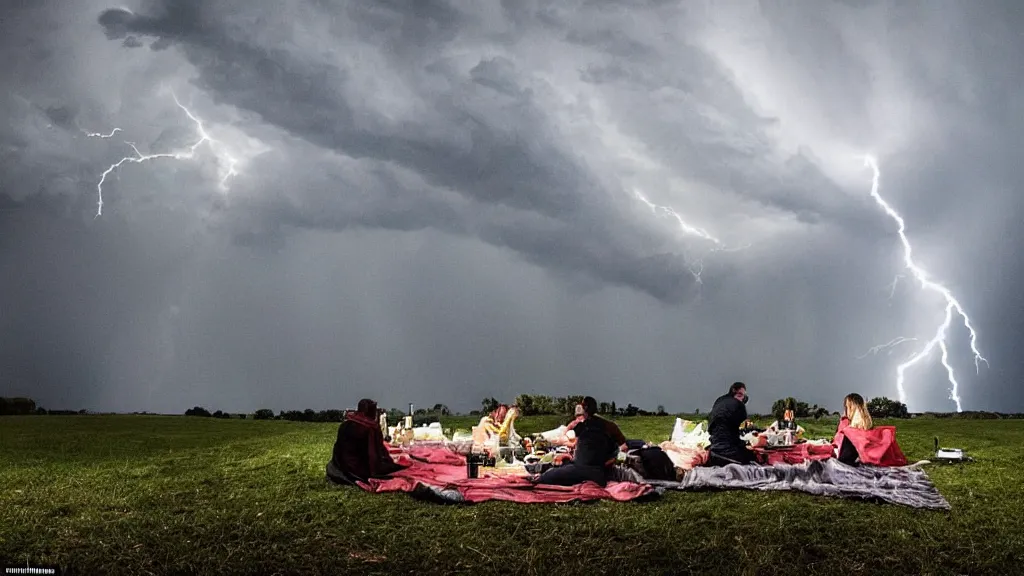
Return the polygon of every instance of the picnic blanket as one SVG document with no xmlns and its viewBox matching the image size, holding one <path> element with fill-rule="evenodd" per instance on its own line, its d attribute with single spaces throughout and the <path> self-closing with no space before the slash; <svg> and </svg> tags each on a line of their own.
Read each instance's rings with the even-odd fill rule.
<svg viewBox="0 0 1024 576">
<path fill-rule="evenodd" d="M 663 489 L 638 481 L 611 481 L 603 488 L 591 482 L 569 487 L 533 484 L 528 478 L 517 476 L 497 476 L 468 479 L 465 457 L 446 448 L 436 447 L 414 448 L 397 457 L 395 461 L 408 467 L 385 479 L 373 479 L 357 484 L 363 489 L 374 493 L 391 492 L 407 492 L 416 497 L 444 503 L 473 503 L 491 500 L 500 500 L 524 503 L 558 503 L 607 499 L 619 501 L 629 501 L 662 493 Z"/>
<path fill-rule="evenodd" d="M 778 464 L 800 464 L 812 460 L 825 460 L 833 457 L 833 446 L 829 444 L 819 444 L 808 442 L 804 442 L 787 448 L 773 449 L 766 447 L 759 447 L 754 450 L 760 461 L 770 466 Z"/>
<path fill-rule="evenodd" d="M 652 485 L 673 490 L 736 489 L 798 491 L 821 496 L 881 501 L 923 509 L 950 510 L 950 505 L 937 490 L 924 471 L 915 466 L 898 467 L 848 466 L 835 459 L 805 461 L 799 464 L 778 463 L 772 466 L 747 466 L 732 464 L 721 467 L 697 467 L 687 472 L 680 482 L 660 481 L 647 481 Z"/>
</svg>

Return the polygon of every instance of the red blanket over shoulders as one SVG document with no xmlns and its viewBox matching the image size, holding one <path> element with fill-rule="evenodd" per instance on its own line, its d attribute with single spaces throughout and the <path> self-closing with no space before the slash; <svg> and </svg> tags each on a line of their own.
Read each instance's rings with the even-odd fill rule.
<svg viewBox="0 0 1024 576">
<path fill-rule="evenodd" d="M 841 448 L 844 438 L 849 439 L 857 451 L 863 464 L 879 466 L 905 466 L 907 461 L 896 440 L 896 428 L 892 426 L 877 426 L 868 431 L 850 427 L 848 418 L 843 417 L 840 421 L 834 440 L 833 445 L 837 450 Z"/>
</svg>

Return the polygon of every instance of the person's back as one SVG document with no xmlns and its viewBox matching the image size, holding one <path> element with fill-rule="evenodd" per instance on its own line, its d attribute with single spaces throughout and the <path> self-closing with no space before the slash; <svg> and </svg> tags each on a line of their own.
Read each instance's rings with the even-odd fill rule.
<svg viewBox="0 0 1024 576">
<path fill-rule="evenodd" d="M 752 453 L 748 450 L 740 436 L 740 428 L 747 418 L 747 414 L 745 406 L 746 394 L 746 387 L 741 383 L 734 383 L 728 393 L 718 398 L 713 405 L 708 418 L 708 429 L 711 442 L 708 450 L 713 454 L 726 459 L 744 463 L 751 461 L 753 457 Z"/>
<path fill-rule="evenodd" d="M 370 468 L 371 451 L 370 446 L 372 432 L 365 426 L 356 423 L 350 419 L 342 422 L 339 426 L 335 443 L 333 449 L 331 464 L 338 470 L 354 479 L 364 480 L 370 477 L 371 473 Z"/>
<path fill-rule="evenodd" d="M 610 460 L 614 460 L 618 453 L 620 444 L 625 441 L 615 424 L 596 415 L 594 415 L 584 420 L 581 420 L 571 428 L 576 436 L 576 448 L 573 457 L 573 461 L 585 466 L 603 466 Z"/>
<path fill-rule="evenodd" d="M 576 445 L 572 460 L 565 464 L 551 468 L 543 473 L 535 482 L 543 484 L 570 486 L 590 481 L 602 486 L 606 485 L 610 469 L 617 456 L 619 447 L 625 443 L 625 438 L 617 426 L 612 422 L 596 416 L 597 405 L 596 400 L 588 396 L 582 401 L 583 413 L 567 427 L 575 433 Z"/>
<path fill-rule="evenodd" d="M 383 435 L 375 418 L 377 410 L 376 404 L 369 400 L 361 400 L 357 412 L 349 413 L 339 427 L 331 458 L 327 466 L 327 477 L 335 482 L 348 484 L 388 475 L 404 468 L 393 461 L 388 452 L 383 440 Z"/>
</svg>

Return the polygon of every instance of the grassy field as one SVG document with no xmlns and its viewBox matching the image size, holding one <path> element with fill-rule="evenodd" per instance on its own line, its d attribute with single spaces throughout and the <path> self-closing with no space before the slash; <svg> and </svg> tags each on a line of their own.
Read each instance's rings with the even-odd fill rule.
<svg viewBox="0 0 1024 576">
<path fill-rule="evenodd" d="M 979 461 L 965 466 L 930 466 L 929 474 L 952 506 L 952 512 L 925 512 L 894 506 L 820 498 L 794 493 L 722 492 L 670 493 L 655 502 L 564 505 L 521 505 L 497 502 L 468 506 L 422 504 L 403 494 L 370 495 L 357 489 L 327 486 L 324 475 L 337 424 L 147 416 L 0 417 L 0 557 L 5 563 L 68 564 L 79 574 L 343 574 L 454 573 L 481 574 L 658 574 L 695 572 L 711 574 L 1016 574 L 1024 553 L 1024 421 L 918 419 L 898 422 L 900 443 L 911 461 L 929 457 L 936 434 L 944 444 L 966 448 Z M 627 437 L 667 440 L 673 418 L 622 418 L 618 420 Z M 516 426 L 522 432 L 551 428 L 557 420 L 523 418 Z M 812 436 L 831 437 L 834 421 L 807 425 Z"/>
</svg>

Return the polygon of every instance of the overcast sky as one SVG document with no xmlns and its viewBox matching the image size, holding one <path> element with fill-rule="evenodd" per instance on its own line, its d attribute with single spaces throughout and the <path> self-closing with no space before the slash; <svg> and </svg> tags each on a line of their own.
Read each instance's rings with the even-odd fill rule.
<svg viewBox="0 0 1024 576">
<path fill-rule="evenodd" d="M 947 344 L 965 409 L 1024 411 L 1022 208 L 1024 5 L 1017 1 L 771 2 L 407 1 L 131 0 L 123 7 L 101 0 L 4 2 L 0 12 L 0 166 L 0 394 L 31 395 L 46 407 L 178 413 L 194 405 L 233 411 L 349 407 L 366 395 L 386 406 L 444 403 L 456 410 L 474 410 L 487 395 L 510 401 L 517 393 L 584 394 L 654 409 L 703 410 L 735 380 L 747 381 L 755 412 L 787 394 L 837 410 L 845 393 L 896 397 L 896 368 L 934 336 L 946 303 L 908 276 L 895 222 L 873 201 L 865 152 L 878 158 L 881 195 L 904 216 L 917 263 L 951 290 L 970 317 L 988 365 L 976 370 L 963 321 L 954 317 Z M 938 349 L 905 375 L 911 411 L 955 409 Z M 129 162 L 108 174 L 99 218 L 97 183 L 108 166 L 134 153 L 184 153 L 204 136 L 175 98 L 202 124 L 207 137 L 190 158 Z M 897 337 L 918 339 L 872 355 L 866 352 Z"/>
</svg>

